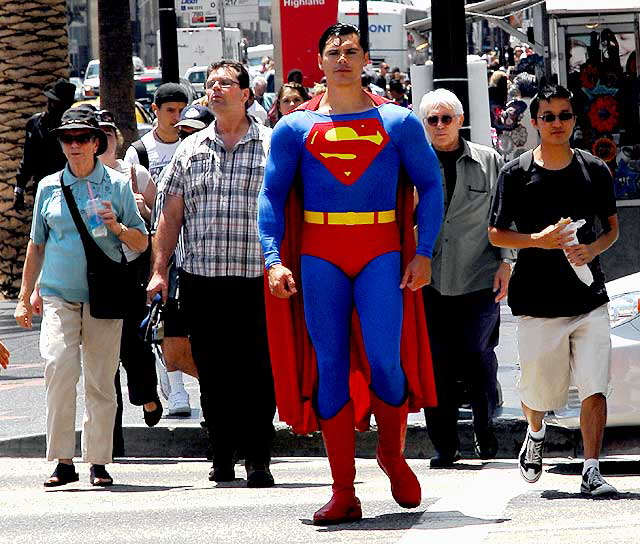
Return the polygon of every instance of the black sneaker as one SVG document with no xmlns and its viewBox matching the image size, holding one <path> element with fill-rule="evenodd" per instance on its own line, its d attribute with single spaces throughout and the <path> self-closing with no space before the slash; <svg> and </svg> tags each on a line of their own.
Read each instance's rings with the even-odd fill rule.
<svg viewBox="0 0 640 544">
<path fill-rule="evenodd" d="M 460 452 L 456 451 L 451 455 L 445 455 L 438 452 L 435 456 L 430 459 L 430 468 L 449 468 L 453 466 L 455 462 L 459 461 L 461 458 Z"/>
<path fill-rule="evenodd" d="M 214 465 L 211 469 L 208 477 L 209 481 L 222 482 L 230 482 L 235 480 L 235 471 L 233 465 L 227 466 L 218 466 Z"/>
<path fill-rule="evenodd" d="M 613 495 L 617 494 L 618 492 L 616 488 L 606 482 L 603 478 L 598 467 L 591 467 L 582 475 L 581 492 L 582 494 L 594 497 L 598 496 Z"/>
<path fill-rule="evenodd" d="M 528 431 L 526 437 L 519 454 L 519 462 L 520 472 L 522 476 L 527 482 L 532 483 L 537 482 L 542 473 L 542 455 L 544 443 L 544 438 L 536 439 L 531 436 Z"/>
<path fill-rule="evenodd" d="M 482 460 L 493 459 L 496 457 L 498 450 L 498 442 L 493 429 L 490 428 L 482 432 L 474 433 L 474 446 L 476 454 Z"/>
</svg>

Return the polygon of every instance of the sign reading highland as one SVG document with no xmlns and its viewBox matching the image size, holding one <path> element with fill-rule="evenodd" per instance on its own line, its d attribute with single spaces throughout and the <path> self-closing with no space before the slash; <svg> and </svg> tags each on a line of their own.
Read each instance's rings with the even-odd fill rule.
<svg viewBox="0 0 640 544">
<path fill-rule="evenodd" d="M 176 15 L 188 17 L 189 26 L 193 26 L 215 24 L 218 22 L 218 0 L 176 0 Z"/>
<path fill-rule="evenodd" d="M 337 22 L 338 10 L 338 0 L 274 0 L 279 1 L 280 25 L 283 77 L 292 69 L 300 69 L 303 73 L 305 86 L 313 86 L 314 82 L 319 82 L 323 75 L 318 66 L 317 57 L 318 52 L 317 47 L 318 41 L 323 31 L 329 26 Z"/>
</svg>

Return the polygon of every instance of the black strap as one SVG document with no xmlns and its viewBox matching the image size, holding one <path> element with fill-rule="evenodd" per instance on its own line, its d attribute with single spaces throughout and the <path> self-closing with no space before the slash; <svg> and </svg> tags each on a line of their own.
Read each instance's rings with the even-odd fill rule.
<svg viewBox="0 0 640 544">
<path fill-rule="evenodd" d="M 519 155 L 519 166 L 525 176 L 532 170 L 534 159 L 533 154 L 533 150 L 529 150 Z M 591 184 L 591 177 L 586 166 L 584 155 L 585 152 L 577 148 L 573 150 L 583 174 L 583 176 L 587 184 Z"/>
<path fill-rule="evenodd" d="M 81 216 L 74 197 L 69 186 L 63 183 L 63 172 L 60 175 L 60 183 L 64 197 L 82 241 L 87 260 L 94 258 L 109 258 L 100 247 L 90 234 Z M 126 265 L 126 259 L 121 249 L 122 257 L 121 263 Z"/>
<path fill-rule="evenodd" d="M 147 150 L 141 139 L 134 141 L 131 145 L 136 151 L 139 159 L 139 163 L 147 169 L 149 169 L 149 158 Z"/>
<path fill-rule="evenodd" d="M 574 151 L 583 174 L 585 180 L 590 186 L 591 182 L 591 177 L 586 166 L 584 155 L 585 152 L 579 149 L 575 149 Z"/>
</svg>

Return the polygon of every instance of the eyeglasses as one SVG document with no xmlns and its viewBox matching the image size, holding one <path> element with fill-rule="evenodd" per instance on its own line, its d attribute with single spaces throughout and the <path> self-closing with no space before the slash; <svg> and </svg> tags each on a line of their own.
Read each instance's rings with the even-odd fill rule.
<svg viewBox="0 0 640 544">
<path fill-rule="evenodd" d="M 113 113 L 107 110 L 100 110 L 96 112 L 96 115 L 99 122 L 114 123 L 115 123 L 115 119 Z"/>
<path fill-rule="evenodd" d="M 239 85 L 241 84 L 237 81 L 229 79 L 217 79 L 215 80 L 210 80 L 206 82 L 206 89 L 212 89 L 216 83 L 222 88 L 228 89 L 234 85 Z"/>
<path fill-rule="evenodd" d="M 433 115 L 426 118 L 428 124 L 433 127 L 437 126 L 439 121 L 441 121 L 443 125 L 447 126 L 450 125 L 454 117 L 446 114 L 441 116 Z"/>
<path fill-rule="evenodd" d="M 562 112 L 557 115 L 553 113 L 546 113 L 537 117 L 546 123 L 550 123 L 555 122 L 556 118 L 563 122 L 571 120 L 575 117 L 575 114 L 570 112 Z"/>
<path fill-rule="evenodd" d="M 85 144 L 93 140 L 94 136 L 92 133 L 70 134 L 64 134 L 64 133 L 59 136 L 60 141 L 66 144 L 71 144 L 75 142 L 79 144 Z"/>
</svg>

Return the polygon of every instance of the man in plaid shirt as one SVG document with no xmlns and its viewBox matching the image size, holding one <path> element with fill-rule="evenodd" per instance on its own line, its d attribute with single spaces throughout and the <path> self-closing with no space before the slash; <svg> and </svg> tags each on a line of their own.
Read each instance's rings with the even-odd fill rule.
<svg viewBox="0 0 640 544">
<path fill-rule="evenodd" d="M 166 197 L 153 241 L 154 258 L 153 273 L 148 289 L 150 298 L 160 291 L 166 301 L 168 285 L 167 265 L 175 249 L 179 233 L 183 229 L 184 253 L 180 273 L 181 297 L 200 383 L 201 403 L 213 450 L 213 465 L 208 479 L 218 482 L 234 480 L 234 458 L 238 452 L 246 459 L 247 487 L 271 487 L 274 483 L 269 467 L 275 400 L 266 336 L 263 282 L 263 258 L 257 232 L 257 202 L 270 142 L 271 131 L 246 115 L 245 104 L 249 95 L 249 75 L 241 64 L 231 61 L 218 61 L 210 66 L 206 87 L 209 104 L 217 119 L 207 128 L 185 139 L 162 175 Z"/>
</svg>

